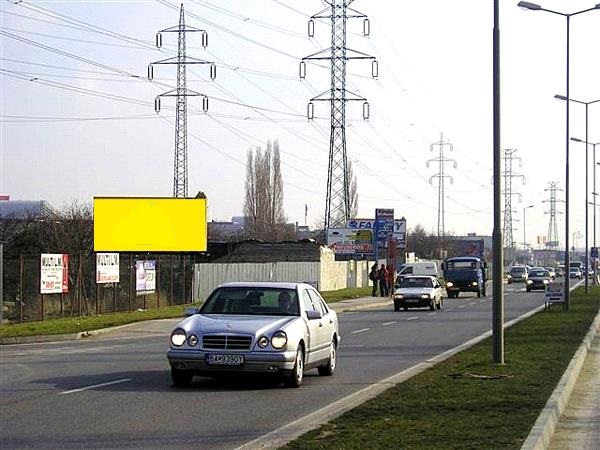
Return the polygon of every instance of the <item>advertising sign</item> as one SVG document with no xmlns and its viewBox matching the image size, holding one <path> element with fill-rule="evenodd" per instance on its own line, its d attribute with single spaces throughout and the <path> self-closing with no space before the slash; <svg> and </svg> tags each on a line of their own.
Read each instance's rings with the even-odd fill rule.
<svg viewBox="0 0 600 450">
<path fill-rule="evenodd" d="M 406 219 L 402 218 L 400 219 L 394 219 L 393 239 L 396 243 L 396 248 L 400 249 L 405 248 L 406 244 Z M 367 219 L 355 218 L 353 219 L 349 219 L 346 223 L 346 228 L 365 230 L 373 230 L 375 227 L 375 219 Z"/>
<path fill-rule="evenodd" d="M 554 282 L 546 285 L 546 291 L 545 295 L 546 299 L 546 303 L 559 303 L 564 302 L 564 284 L 561 282 Z"/>
<path fill-rule="evenodd" d="M 202 252 L 207 250 L 206 198 L 154 198 L 94 197 L 94 251 L 102 252 Z"/>
<path fill-rule="evenodd" d="M 336 254 L 369 254 L 373 252 L 372 240 L 372 229 L 342 228 L 332 228 L 328 230 L 327 237 L 327 243 L 329 247 L 333 249 Z"/>
<path fill-rule="evenodd" d="M 154 294 L 156 287 L 156 277 L 155 260 L 140 260 L 136 262 L 136 295 Z"/>
<path fill-rule="evenodd" d="M 119 276 L 119 253 L 98 253 L 96 256 L 97 261 L 96 270 L 96 283 L 100 284 L 109 283 L 118 283 L 120 279 Z"/>
<path fill-rule="evenodd" d="M 68 293 L 68 254 L 41 254 L 40 279 L 40 293 L 43 294 L 64 293 Z"/>
</svg>

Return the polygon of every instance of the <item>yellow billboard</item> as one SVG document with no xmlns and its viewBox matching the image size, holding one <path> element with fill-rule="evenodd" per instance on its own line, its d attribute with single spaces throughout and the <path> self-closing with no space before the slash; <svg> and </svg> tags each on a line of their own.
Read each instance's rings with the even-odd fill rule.
<svg viewBox="0 0 600 450">
<path fill-rule="evenodd" d="M 94 252 L 199 252 L 207 250 L 206 198 L 94 197 Z"/>
</svg>

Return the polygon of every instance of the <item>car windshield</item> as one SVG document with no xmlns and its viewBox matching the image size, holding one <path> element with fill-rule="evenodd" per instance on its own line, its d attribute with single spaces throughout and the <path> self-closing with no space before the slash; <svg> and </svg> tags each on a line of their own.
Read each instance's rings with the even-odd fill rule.
<svg viewBox="0 0 600 450">
<path fill-rule="evenodd" d="M 530 273 L 530 277 L 549 277 L 549 273 L 547 271 L 535 270 Z"/>
<path fill-rule="evenodd" d="M 514 267 L 511 269 L 511 273 L 516 274 L 521 274 L 526 272 L 526 271 L 525 267 Z"/>
<path fill-rule="evenodd" d="M 433 283 L 430 278 L 410 278 L 408 277 L 403 279 L 400 283 L 400 288 L 433 288 Z"/>
<path fill-rule="evenodd" d="M 448 270 L 476 270 L 477 266 L 476 267 L 476 262 L 472 261 L 449 261 L 447 264 Z"/>
<path fill-rule="evenodd" d="M 215 290 L 199 309 L 200 314 L 268 315 L 298 316 L 300 314 L 297 295 L 295 289 L 252 287 L 223 287 Z"/>
</svg>

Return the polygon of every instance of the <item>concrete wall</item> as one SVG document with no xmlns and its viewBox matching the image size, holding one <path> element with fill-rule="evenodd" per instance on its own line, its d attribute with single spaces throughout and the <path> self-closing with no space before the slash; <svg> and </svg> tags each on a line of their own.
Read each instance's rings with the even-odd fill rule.
<svg viewBox="0 0 600 450">
<path fill-rule="evenodd" d="M 274 281 L 307 282 L 314 285 L 321 291 L 325 291 L 368 286 L 368 273 L 370 265 L 368 261 L 336 261 L 332 252 L 326 248 L 321 254 L 321 262 L 283 262 L 261 263 L 210 263 L 196 264 L 194 268 L 193 291 L 193 301 L 203 301 L 217 286 L 223 283 L 233 281 Z"/>
</svg>

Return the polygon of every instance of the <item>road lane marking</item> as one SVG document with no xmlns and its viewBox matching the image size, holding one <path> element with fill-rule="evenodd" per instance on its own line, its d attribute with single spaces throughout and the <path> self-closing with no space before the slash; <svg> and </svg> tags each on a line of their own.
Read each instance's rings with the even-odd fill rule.
<svg viewBox="0 0 600 450">
<path fill-rule="evenodd" d="M 408 321 L 418 319 L 418 316 L 414 316 L 412 317 L 405 319 Z"/>
<path fill-rule="evenodd" d="M 469 305 L 474 305 L 477 303 L 475 302 L 470 302 Z"/>
<path fill-rule="evenodd" d="M 432 312 L 430 313 L 426 314 L 429 316 L 437 314 L 436 312 Z"/>
<path fill-rule="evenodd" d="M 70 390 L 61 392 L 60 391 L 59 395 L 63 395 L 80 392 L 82 391 L 94 389 L 100 387 L 104 387 L 106 386 L 118 384 L 130 381 L 132 381 L 133 380 L 128 378 L 126 379 L 114 380 L 114 381 L 98 384 L 84 387 Z"/>
<path fill-rule="evenodd" d="M 391 321 L 389 322 L 385 322 L 381 325 L 386 326 L 397 323 L 397 321 Z"/>
<path fill-rule="evenodd" d="M 486 302 L 486 299 L 482 299 L 484 300 L 480 300 L 479 303 L 483 303 Z"/>
<path fill-rule="evenodd" d="M 457 308 L 461 309 L 467 306 L 468 305 L 461 305 L 457 306 Z"/>
<path fill-rule="evenodd" d="M 352 332 L 351 334 L 356 334 L 368 331 L 369 330 L 371 329 L 369 328 L 365 328 L 363 329 L 357 330 Z"/>
</svg>

